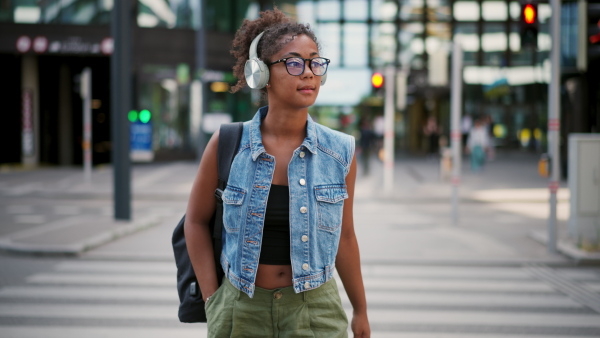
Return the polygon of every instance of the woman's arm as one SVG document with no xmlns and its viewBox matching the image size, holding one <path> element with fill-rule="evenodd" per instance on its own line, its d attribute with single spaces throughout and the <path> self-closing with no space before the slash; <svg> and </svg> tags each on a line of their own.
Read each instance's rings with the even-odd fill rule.
<svg viewBox="0 0 600 338">
<path fill-rule="evenodd" d="M 215 189 L 218 187 L 218 177 L 217 160 L 218 138 L 219 130 L 213 134 L 213 135 L 206 147 L 200 162 L 199 168 L 192 186 L 187 208 L 184 228 L 187 248 L 202 294 L 204 300 L 215 292 L 219 286 L 215 272 L 215 266 L 212 242 L 209 227 L 210 220 L 216 208 L 216 200 L 214 196 Z"/>
<path fill-rule="evenodd" d="M 358 244 L 354 230 L 353 217 L 353 204 L 356 175 L 356 157 L 354 157 L 352 162 L 350 171 L 346 178 L 346 182 L 349 198 L 344 201 L 343 220 L 339 247 L 336 259 L 336 268 L 340 276 L 347 294 L 353 307 L 353 315 L 351 327 L 355 337 L 370 337 L 370 328 L 367 313 L 367 308 L 366 299 L 361 270 Z"/>
</svg>

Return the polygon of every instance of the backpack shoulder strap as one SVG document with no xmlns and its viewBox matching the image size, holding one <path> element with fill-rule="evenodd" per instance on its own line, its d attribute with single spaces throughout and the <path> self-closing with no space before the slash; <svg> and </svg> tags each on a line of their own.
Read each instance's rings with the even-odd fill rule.
<svg viewBox="0 0 600 338">
<path fill-rule="evenodd" d="M 220 130 L 218 148 L 218 166 L 219 188 L 224 191 L 229 176 L 231 164 L 239 147 L 243 130 L 243 123 L 241 122 L 234 123 L 222 124 Z M 224 186 L 220 185 L 224 182 Z"/>
<path fill-rule="evenodd" d="M 227 185 L 231 164 L 239 147 L 243 130 L 243 122 L 238 122 L 221 125 L 220 129 L 218 149 L 218 187 L 215 191 L 215 195 L 217 202 L 214 224 L 212 230 L 213 243 L 215 259 L 215 263 L 219 266 L 222 246 L 223 210 L 222 195 Z M 223 270 L 218 269 L 219 273 Z"/>
</svg>

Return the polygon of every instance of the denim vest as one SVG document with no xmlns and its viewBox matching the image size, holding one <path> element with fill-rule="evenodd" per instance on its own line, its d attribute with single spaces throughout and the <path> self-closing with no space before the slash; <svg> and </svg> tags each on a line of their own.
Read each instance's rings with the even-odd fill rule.
<svg viewBox="0 0 600 338">
<path fill-rule="evenodd" d="M 307 120 L 307 135 L 300 147 L 295 150 L 288 166 L 291 263 L 293 274 L 293 286 L 296 293 L 314 289 L 331 279 L 334 271 L 341 231 L 343 204 L 348 195 L 345 182 L 354 154 L 355 145 L 353 137 L 315 123 L 309 116 Z M 268 107 L 261 107 L 252 120 L 244 123 L 243 133 L 239 149 L 233 161 L 227 187 L 223 194 L 224 212 L 223 247 L 221 262 L 225 275 L 236 288 L 253 297 L 261 247 L 266 207 L 275 167 L 275 158 L 267 153 L 262 143 L 260 127 L 262 119 L 266 116 Z"/>
</svg>

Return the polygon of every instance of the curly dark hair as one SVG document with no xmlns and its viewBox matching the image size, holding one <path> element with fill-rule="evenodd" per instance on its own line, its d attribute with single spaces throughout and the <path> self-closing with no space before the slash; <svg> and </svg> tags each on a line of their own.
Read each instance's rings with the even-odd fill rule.
<svg viewBox="0 0 600 338">
<path fill-rule="evenodd" d="M 314 33 L 308 24 L 303 24 L 295 22 L 278 9 L 276 9 L 260 12 L 260 18 L 253 20 L 249 20 L 245 19 L 235 35 L 230 52 L 236 60 L 233 70 L 233 74 L 238 80 L 235 86 L 231 87 L 231 92 L 234 93 L 240 90 L 247 84 L 245 79 L 244 70 L 245 63 L 249 58 L 249 52 L 250 46 L 254 38 L 262 32 L 265 32 L 258 43 L 257 50 L 257 56 L 266 63 L 272 62 L 271 57 L 297 36 L 304 34 L 313 40 L 317 45 L 318 50 L 320 50 L 320 46 Z"/>
</svg>

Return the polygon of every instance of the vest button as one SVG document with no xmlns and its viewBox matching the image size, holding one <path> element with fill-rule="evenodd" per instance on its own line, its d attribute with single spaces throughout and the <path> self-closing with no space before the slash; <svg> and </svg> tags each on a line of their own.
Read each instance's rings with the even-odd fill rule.
<svg viewBox="0 0 600 338">
<path fill-rule="evenodd" d="M 304 179 L 300 179 L 299 182 L 300 185 L 304 186 L 306 184 L 306 180 Z"/>
<path fill-rule="evenodd" d="M 300 210 L 300 212 L 304 214 L 307 213 L 307 208 L 305 207 L 301 207 Z"/>
<path fill-rule="evenodd" d="M 302 242 L 306 242 L 308 241 L 308 237 L 307 235 L 303 235 L 301 238 Z"/>
<path fill-rule="evenodd" d="M 308 263 L 304 263 L 302 266 L 303 271 L 304 270 L 308 270 L 309 268 L 309 267 Z"/>
<path fill-rule="evenodd" d="M 309 282 L 305 282 L 304 286 L 306 290 L 307 289 L 310 288 L 310 283 Z"/>
<path fill-rule="evenodd" d="M 306 152 L 302 151 L 299 153 L 300 158 L 304 158 L 305 157 L 305 153 Z"/>
</svg>

